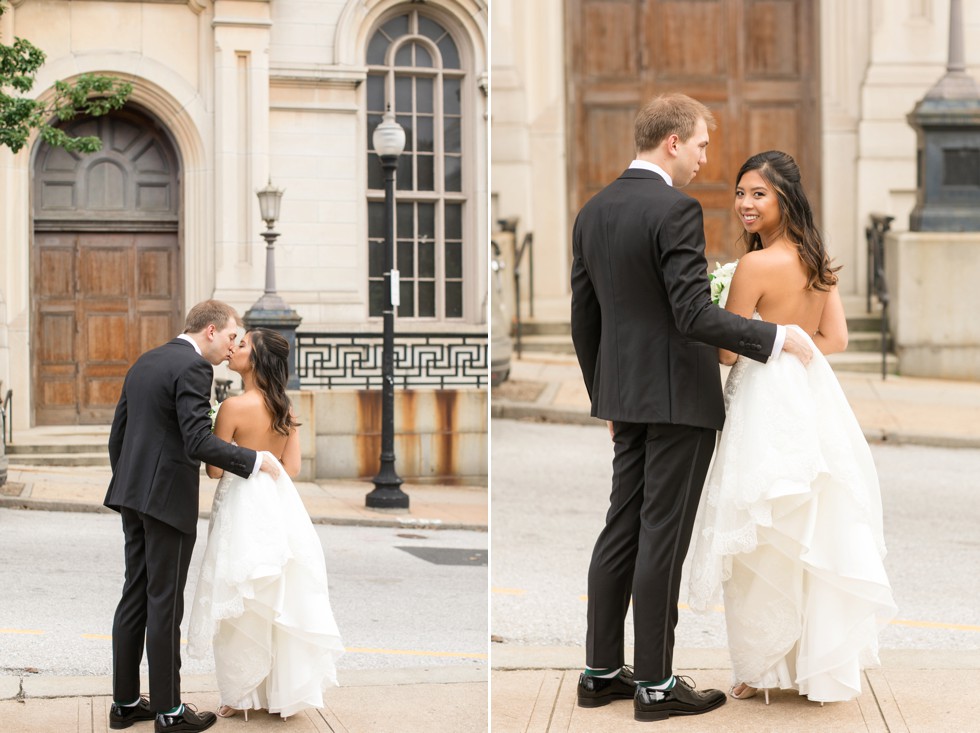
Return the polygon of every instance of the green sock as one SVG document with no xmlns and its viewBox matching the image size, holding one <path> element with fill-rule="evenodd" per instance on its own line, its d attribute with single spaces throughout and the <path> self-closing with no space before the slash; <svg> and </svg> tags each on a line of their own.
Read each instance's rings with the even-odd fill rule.
<svg viewBox="0 0 980 733">
<path fill-rule="evenodd" d="M 163 712 L 164 715 L 180 715 L 183 711 L 183 704 L 179 704 L 171 710 Z"/>
<path fill-rule="evenodd" d="M 129 703 L 121 703 L 114 701 L 114 704 L 120 707 L 132 707 L 136 706 L 140 703 L 141 699 L 137 698 L 135 702 Z"/>
<path fill-rule="evenodd" d="M 672 675 L 667 678 L 659 682 L 645 681 L 637 681 L 636 684 L 641 687 L 659 690 L 669 690 L 673 688 L 676 682 L 675 677 Z"/>
<path fill-rule="evenodd" d="M 583 673 L 589 676 L 604 678 L 612 678 L 617 676 L 623 667 L 611 668 L 599 668 L 595 669 L 586 667 Z"/>
</svg>

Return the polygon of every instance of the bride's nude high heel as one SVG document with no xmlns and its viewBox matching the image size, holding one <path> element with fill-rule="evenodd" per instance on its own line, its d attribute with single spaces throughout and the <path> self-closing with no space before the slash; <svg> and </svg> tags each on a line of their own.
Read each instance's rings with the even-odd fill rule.
<svg viewBox="0 0 980 733">
<path fill-rule="evenodd" d="M 227 705 L 221 705 L 216 712 L 217 717 L 228 718 L 233 717 L 240 711 Z M 248 709 L 243 710 L 245 722 L 248 722 Z"/>
<path fill-rule="evenodd" d="M 732 686 L 729 692 L 730 696 L 736 699 L 744 700 L 755 696 L 759 691 L 759 689 L 750 686 L 745 683 L 739 683 Z M 769 706 L 769 691 L 768 687 L 763 689 L 765 700 L 765 704 Z M 742 688 L 740 692 L 735 692 L 738 687 Z"/>
</svg>

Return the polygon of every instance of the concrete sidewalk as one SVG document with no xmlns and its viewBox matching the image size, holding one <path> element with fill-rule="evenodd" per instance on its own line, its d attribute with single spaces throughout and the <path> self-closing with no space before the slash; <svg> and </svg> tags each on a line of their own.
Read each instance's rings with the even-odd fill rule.
<svg viewBox="0 0 980 733">
<path fill-rule="evenodd" d="M 980 651 L 882 651 L 882 668 L 864 672 L 863 693 L 852 702 L 818 705 L 792 691 L 772 690 L 768 707 L 761 694 L 748 700 L 729 699 L 721 708 L 699 716 L 677 717 L 658 723 L 635 722 L 631 701 L 616 701 L 602 708 L 588 709 L 576 707 L 576 688 L 583 652 L 582 648 L 535 648 L 494 645 L 491 712 L 493 733 L 543 733 L 547 731 L 569 733 L 634 730 L 767 733 L 862 733 L 943 733 L 980 730 Z M 731 665 L 726 650 L 701 649 L 675 650 L 678 673 L 691 676 L 699 687 L 729 690 Z"/>
<path fill-rule="evenodd" d="M 373 489 L 372 482 L 355 480 L 320 480 L 316 482 L 296 482 L 296 486 L 314 523 L 368 526 L 385 526 L 486 531 L 488 524 L 488 492 L 487 485 L 403 484 L 402 488 L 409 496 L 409 510 L 378 510 L 365 508 L 365 495 Z M 73 467 L 16 465 L 11 457 L 7 484 L 0 488 L 0 507 L 58 511 L 108 512 L 102 504 L 111 474 L 109 467 Z M 201 475 L 200 516 L 206 519 L 209 515 L 217 481 Z"/>
<path fill-rule="evenodd" d="M 836 371 L 837 376 L 851 406 L 869 441 L 953 447 L 980 447 L 980 383 L 893 376 L 882 381 L 881 375 Z M 575 356 L 556 354 L 526 353 L 523 358 L 513 360 L 509 381 L 492 390 L 492 416 L 496 418 L 531 419 L 587 424 L 597 422 L 590 414 L 590 402 Z M 722 366 L 722 380 L 728 371 Z"/>
<path fill-rule="evenodd" d="M 247 724 L 242 714 L 219 720 L 211 730 L 218 731 L 240 730 L 247 733 L 312 731 L 346 733 L 403 733 L 407 731 L 433 733 L 475 733 L 488 730 L 486 669 L 434 667 L 399 670 L 364 670 L 339 673 L 340 687 L 328 690 L 325 695 L 327 706 L 324 710 L 307 710 L 285 720 L 263 711 L 250 713 Z M 109 677 L 28 677 L 0 677 L 0 730 L 4 733 L 101 733 L 109 730 L 108 722 L 111 699 L 104 694 L 112 685 Z M 218 705 L 218 693 L 213 676 L 183 676 L 182 681 L 183 699 L 203 710 L 214 711 Z M 140 722 L 129 728 L 134 733 L 152 733 L 153 722 Z"/>
</svg>

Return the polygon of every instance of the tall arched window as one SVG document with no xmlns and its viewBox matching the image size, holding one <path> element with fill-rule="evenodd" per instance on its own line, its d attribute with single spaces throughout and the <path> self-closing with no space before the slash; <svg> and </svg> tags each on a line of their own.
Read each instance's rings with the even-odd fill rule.
<svg viewBox="0 0 980 733">
<path fill-rule="evenodd" d="M 464 75 L 456 42 L 440 23 L 414 9 L 388 19 L 374 33 L 367 48 L 367 88 L 369 300 L 369 315 L 382 316 L 384 296 L 384 178 L 380 161 L 373 149 L 372 136 L 389 102 L 406 134 L 406 148 L 398 163 L 396 181 L 397 198 L 395 262 L 400 274 L 400 301 L 397 316 L 422 319 L 462 319 L 464 298 L 464 209 L 462 143 L 463 119 L 461 99 Z"/>
</svg>

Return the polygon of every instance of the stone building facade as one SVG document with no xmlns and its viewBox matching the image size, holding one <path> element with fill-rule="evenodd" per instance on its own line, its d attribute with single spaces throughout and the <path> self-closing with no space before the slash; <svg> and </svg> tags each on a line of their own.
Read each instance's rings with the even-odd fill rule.
<svg viewBox="0 0 980 733">
<path fill-rule="evenodd" d="M 75 133 L 101 135 L 104 150 L 88 156 L 69 155 L 34 141 L 16 155 L 0 149 L 0 380 L 16 394 L 13 418 L 17 430 L 41 424 L 107 423 L 124 368 L 142 351 L 178 334 L 188 307 L 211 296 L 227 301 L 244 313 L 262 294 L 265 282 L 265 245 L 255 192 L 270 182 L 285 190 L 276 231 L 276 290 L 303 319 L 300 331 L 380 332 L 380 250 L 383 239 L 384 191 L 371 134 L 389 103 L 407 132 L 408 144 L 398 169 L 397 265 L 402 275 L 398 329 L 434 332 L 486 332 L 487 267 L 488 5 L 483 0 L 11 0 L 0 22 L 0 38 L 26 37 L 47 54 L 33 93 L 48 96 L 55 81 L 89 73 L 111 74 L 134 83 L 130 103 L 117 115 L 72 123 Z"/>
<path fill-rule="evenodd" d="M 623 0 L 611 3 L 592 0 L 494 0 L 492 20 L 493 129 L 492 134 L 491 195 L 494 218 L 520 217 L 520 231 L 534 231 L 536 297 L 540 313 L 567 314 L 571 222 L 585 198 L 620 173 L 632 157 L 632 116 L 642 101 L 660 91 L 684 91 L 707 102 L 720 121 L 708 151 L 707 180 L 688 189 L 705 204 L 709 259 L 735 256 L 732 230 L 720 222 L 731 202 L 735 174 L 744 158 L 768 148 L 783 147 L 797 156 L 829 248 L 842 270 L 842 293 L 855 307 L 865 299 L 867 276 L 865 229 L 873 212 L 894 216 L 893 230 L 907 229 L 916 191 L 916 139 L 905 116 L 943 74 L 947 63 L 950 0 L 698 0 Z M 964 2 L 963 15 L 967 71 L 980 80 L 980 4 Z"/>
</svg>

